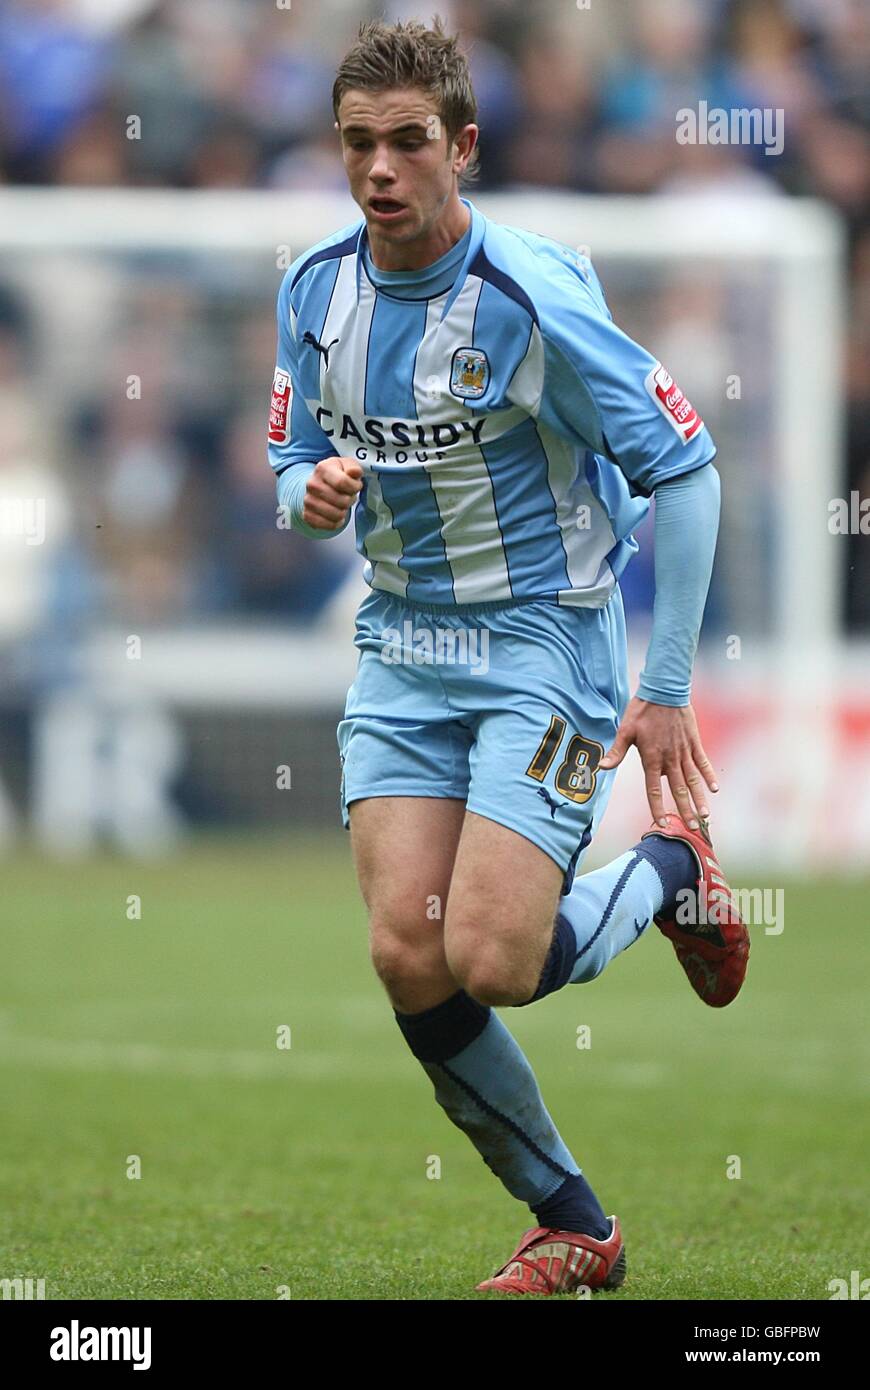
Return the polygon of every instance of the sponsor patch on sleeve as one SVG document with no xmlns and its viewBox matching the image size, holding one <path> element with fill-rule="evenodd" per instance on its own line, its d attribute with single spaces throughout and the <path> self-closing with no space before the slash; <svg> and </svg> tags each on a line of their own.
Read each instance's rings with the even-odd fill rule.
<svg viewBox="0 0 870 1390">
<path fill-rule="evenodd" d="M 703 421 L 674 380 L 659 362 L 647 375 L 644 383 L 647 391 L 662 413 L 670 422 L 684 444 L 689 442 L 703 426 Z"/>
<path fill-rule="evenodd" d="M 288 441 L 289 409 L 292 396 L 292 387 L 289 372 L 276 367 L 273 383 L 270 407 L 268 437 L 270 442 L 285 445 Z"/>
</svg>

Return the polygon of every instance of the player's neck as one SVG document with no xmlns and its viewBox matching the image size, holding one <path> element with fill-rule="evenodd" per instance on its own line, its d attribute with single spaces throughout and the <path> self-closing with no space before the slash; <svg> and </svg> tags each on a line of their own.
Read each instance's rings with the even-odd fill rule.
<svg viewBox="0 0 870 1390">
<path fill-rule="evenodd" d="M 443 214 L 436 224 L 427 230 L 425 237 L 397 245 L 380 236 L 377 228 L 368 227 L 367 232 L 371 261 L 377 269 L 385 271 L 406 271 L 421 270 L 439 260 L 466 234 L 471 222 L 470 209 L 456 195 L 445 207 Z"/>
</svg>

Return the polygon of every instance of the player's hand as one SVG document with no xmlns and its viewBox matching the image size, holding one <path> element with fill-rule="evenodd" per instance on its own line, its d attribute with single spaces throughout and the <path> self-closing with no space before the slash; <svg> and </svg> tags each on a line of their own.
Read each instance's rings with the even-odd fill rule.
<svg viewBox="0 0 870 1390">
<path fill-rule="evenodd" d="M 637 747 L 644 769 L 647 797 L 654 821 L 664 825 L 665 805 L 662 790 L 662 778 L 666 777 L 678 811 L 690 828 L 698 828 L 697 815 L 706 818 L 709 814 L 706 790 L 719 791 L 714 769 L 702 746 L 692 706 L 670 707 L 645 701 L 635 696 L 631 699 L 612 745 L 598 765 L 605 770 L 621 764 L 632 743 Z"/>
<path fill-rule="evenodd" d="M 313 529 L 336 530 L 343 525 L 349 509 L 362 488 L 363 469 L 358 461 L 345 457 L 335 456 L 319 461 L 307 483 L 303 504 L 303 521 Z"/>
</svg>

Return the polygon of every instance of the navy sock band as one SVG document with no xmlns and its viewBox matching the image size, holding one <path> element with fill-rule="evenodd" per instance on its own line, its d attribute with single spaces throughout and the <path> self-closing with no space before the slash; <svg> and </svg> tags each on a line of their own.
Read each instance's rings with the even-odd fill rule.
<svg viewBox="0 0 870 1390">
<path fill-rule="evenodd" d="M 557 915 L 551 944 L 536 991 L 530 999 L 522 1002 L 522 1006 L 532 1003 L 561 988 L 570 978 L 576 955 L 576 938 L 573 929 L 563 916 Z"/>
<path fill-rule="evenodd" d="M 486 1026 L 491 1010 L 470 997 L 465 991 L 459 990 L 445 1001 L 425 1011 L 414 1014 L 401 1013 L 394 1009 L 395 1018 L 413 1054 L 422 1062 L 443 1062 L 455 1056 L 477 1038 Z"/>
<path fill-rule="evenodd" d="M 586 1234 L 598 1240 L 605 1240 L 611 1235 L 611 1226 L 598 1200 L 583 1174 L 569 1175 L 552 1196 L 533 1210 L 539 1225 L 543 1227 Z"/>
<path fill-rule="evenodd" d="M 694 853 L 685 842 L 651 834 L 633 848 L 635 853 L 649 862 L 655 870 L 662 882 L 663 896 L 661 915 L 667 918 L 673 917 L 676 910 L 678 892 L 697 887 L 698 869 Z"/>
</svg>

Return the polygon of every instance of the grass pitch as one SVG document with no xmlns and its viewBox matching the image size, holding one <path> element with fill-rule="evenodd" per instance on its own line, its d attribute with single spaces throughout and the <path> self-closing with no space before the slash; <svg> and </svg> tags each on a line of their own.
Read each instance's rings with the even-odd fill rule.
<svg viewBox="0 0 870 1390">
<path fill-rule="evenodd" d="M 24 855 L 4 865 L 0 1029 L 0 1101 L 5 1118 L 0 1149 L 0 1278 L 44 1278 L 47 1299 L 464 1299 L 508 1254 L 532 1218 L 500 1185 L 434 1102 L 430 1083 L 408 1051 L 368 962 L 365 925 L 345 838 L 196 841 L 173 860 L 143 865 L 109 857 L 64 867 Z M 653 928 L 598 980 L 502 1015 L 528 1053 L 555 1121 L 608 1211 L 619 1213 L 626 1239 L 630 1278 L 610 1299 L 828 1299 L 828 1280 L 868 1270 L 866 961 L 870 912 L 867 882 L 786 882 L 784 931 L 777 937 L 756 928 L 745 993 L 726 1011 L 707 1010 L 693 994 L 666 941 Z M 577 1048 L 578 1026 L 591 1028 L 591 1048 Z M 289 1028 L 290 1048 L 276 1046 L 281 1028 Z M 758 873 L 735 882 L 770 883 Z M 427 1178 L 437 1155 L 442 1176 Z"/>
</svg>

